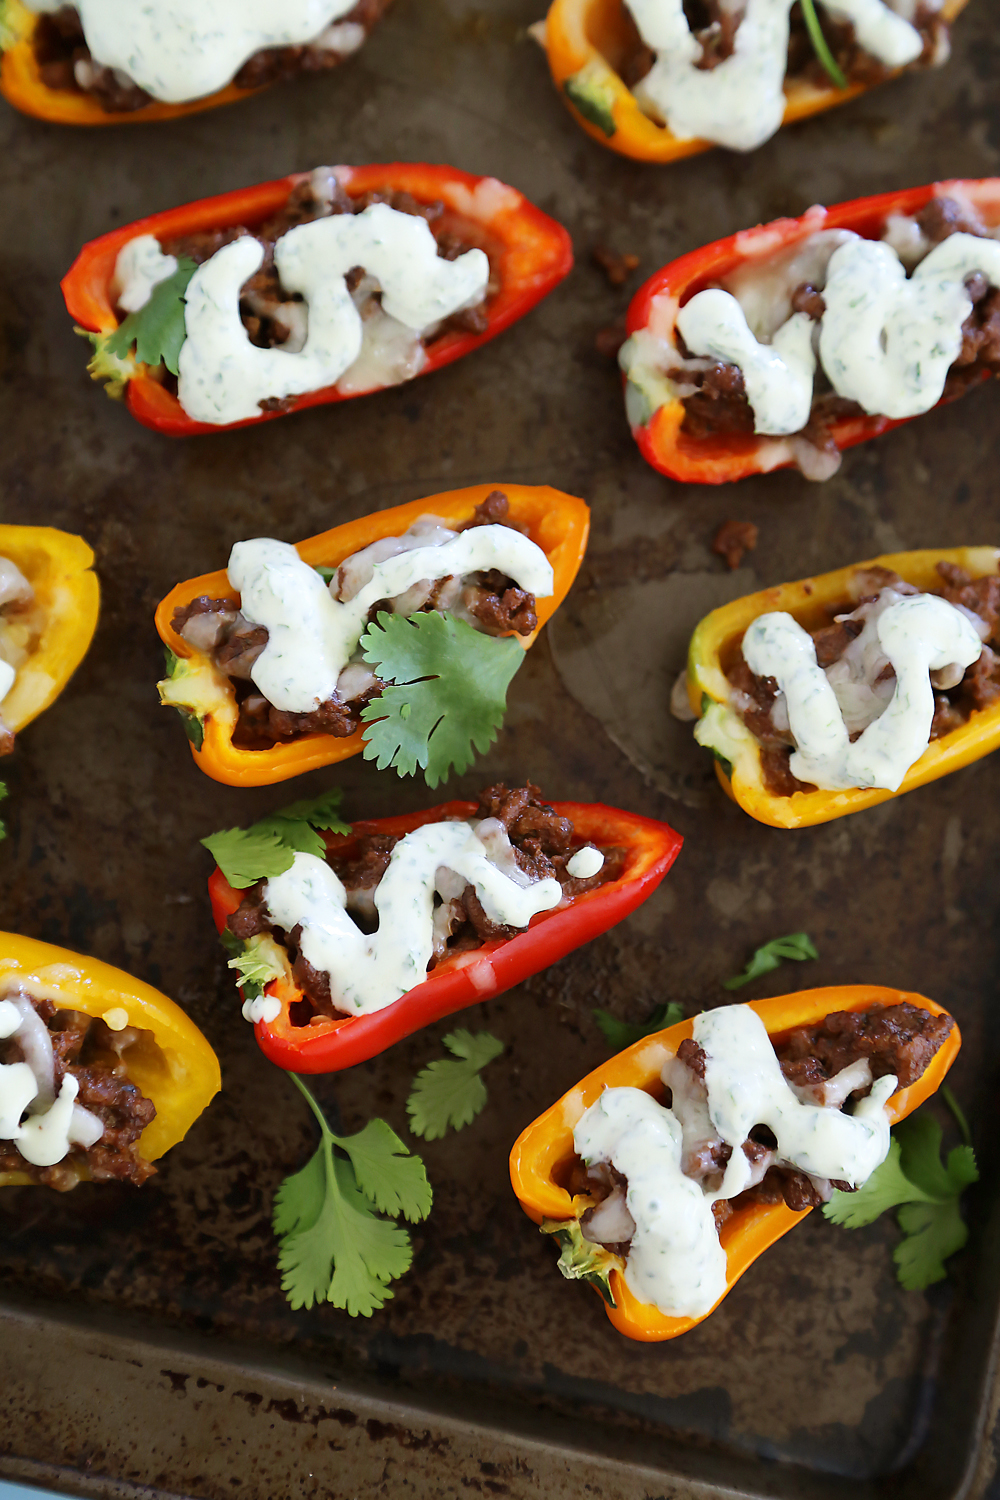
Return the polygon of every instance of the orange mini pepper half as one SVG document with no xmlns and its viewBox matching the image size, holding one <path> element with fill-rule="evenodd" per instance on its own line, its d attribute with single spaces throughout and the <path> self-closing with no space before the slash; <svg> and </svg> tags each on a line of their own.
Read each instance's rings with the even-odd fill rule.
<svg viewBox="0 0 1000 1500">
<path fill-rule="evenodd" d="M 778 220 L 732 235 L 680 257 L 654 274 L 637 292 L 626 315 L 628 336 L 644 333 L 664 342 L 664 360 L 669 363 L 668 347 L 673 344 L 678 311 L 699 292 L 718 285 L 739 269 L 756 262 L 764 264 L 820 231 L 846 228 L 865 238 L 880 239 L 889 214 L 915 215 L 935 197 L 955 194 L 974 204 L 988 225 L 1000 224 L 1000 177 L 977 180 L 954 180 L 858 199 L 826 209 L 815 205 L 799 218 Z M 791 438 L 722 431 L 701 436 L 684 431 L 685 407 L 665 369 L 650 389 L 638 375 L 624 380 L 633 434 L 644 457 L 654 468 L 673 479 L 688 483 L 721 484 L 796 464 Z M 828 431 L 841 452 L 913 419 L 864 414 L 839 418 Z"/>
<path fill-rule="evenodd" d="M 156 610 L 156 628 L 175 659 L 170 677 L 159 685 L 162 703 L 182 710 L 196 763 L 208 776 L 231 785 L 252 786 L 271 784 L 358 754 L 364 746 L 361 730 L 346 738 L 316 733 L 264 750 L 241 749 L 232 743 L 238 710 L 232 684 L 203 653 L 196 652 L 171 626 L 175 611 L 199 596 L 220 597 L 235 596 L 224 569 L 178 584 Z M 526 651 L 569 591 L 585 552 L 589 530 L 589 510 L 584 501 L 545 486 L 504 485 L 511 519 L 545 552 L 554 571 L 554 594 L 537 600 L 538 627 L 530 636 L 516 638 Z M 432 513 L 457 526 L 468 520 L 495 486 L 485 484 L 417 500 L 352 521 L 296 545 L 301 557 L 311 565 L 335 568 L 347 558 L 382 537 L 401 535 L 421 516 Z"/>
<path fill-rule="evenodd" d="M 57 946 L 6 932 L 0 934 L 0 992 L 16 985 L 35 999 L 51 999 L 58 1007 L 105 1019 L 114 1031 L 132 1026 L 144 1033 L 122 1053 L 128 1077 L 156 1107 L 156 1115 L 143 1132 L 138 1144 L 139 1154 L 147 1161 L 156 1160 L 181 1141 L 222 1085 L 218 1059 L 205 1037 L 179 1006 L 153 987 L 113 966 Z M 26 1184 L 33 1179 L 20 1172 L 0 1172 L 0 1186 Z"/>
<path fill-rule="evenodd" d="M 529 311 L 568 274 L 574 261 L 568 231 L 512 188 L 491 177 L 477 177 L 450 167 L 413 162 L 336 168 L 341 185 L 354 198 L 377 192 L 406 192 L 423 204 L 443 202 L 458 234 L 464 224 L 489 255 L 492 273 L 500 285 L 487 304 L 487 327 L 481 334 L 450 330 L 429 344 L 420 376 L 442 368 L 490 340 Z M 144 425 L 171 436 L 216 432 L 266 421 L 319 404 L 335 403 L 369 393 L 358 391 L 343 395 L 333 386 L 295 396 L 285 410 L 262 412 L 259 416 L 225 426 L 196 422 L 186 414 L 176 396 L 161 383 L 158 372 L 132 358 L 125 362 L 107 354 L 102 346 L 118 326 L 111 283 L 118 254 L 130 239 L 147 234 L 163 239 L 242 225 L 251 229 L 280 211 L 292 189 L 309 175 L 300 173 L 158 213 L 116 229 L 85 245 L 61 284 L 67 308 L 80 330 L 90 335 L 96 350 L 89 367 L 94 378 L 108 381 L 109 395 L 124 395 L 129 411 Z"/>
<path fill-rule="evenodd" d="M 699 716 L 698 737 L 715 755 L 717 776 L 726 793 L 756 820 L 782 829 L 812 826 L 876 805 L 960 769 L 1000 746 L 1000 702 L 973 712 L 967 722 L 931 743 L 909 770 L 897 792 L 879 788 L 794 792 L 790 797 L 776 796 L 765 787 L 760 762 L 760 744 L 729 705 L 730 690 L 726 675 L 748 626 L 759 614 L 786 610 L 808 631 L 829 623 L 832 610 L 849 598 L 849 580 L 858 568 L 881 566 L 892 570 L 923 592 L 934 592 L 941 582 L 936 566 L 939 561 L 957 564 L 976 578 L 997 574 L 1000 549 L 989 547 L 963 547 L 890 554 L 819 576 L 767 589 L 718 608 L 699 623 L 690 642 L 687 671 L 689 702 Z"/>
<path fill-rule="evenodd" d="M 17 669 L 16 680 L 0 706 L 4 724 L 15 734 L 42 712 L 57 698 L 86 654 L 96 628 L 99 610 L 99 583 L 93 568 L 94 554 L 82 537 L 49 527 L 0 525 L 0 556 L 14 563 L 32 586 L 39 633 L 34 636 L 35 613 L 28 619 L 33 638 L 27 658 Z"/>
<path fill-rule="evenodd" d="M 640 1041 L 591 1073 L 523 1131 L 510 1153 L 512 1188 L 532 1221 L 576 1222 L 592 1201 L 588 1196 L 572 1196 L 562 1184 L 575 1157 L 573 1131 L 584 1112 L 609 1087 L 637 1087 L 656 1094 L 664 1063 L 692 1033 L 694 1023 L 689 1019 Z M 796 1027 L 817 1024 L 834 1011 L 858 1011 L 906 1002 L 936 1015 L 946 1014 L 940 1006 L 917 994 L 879 987 L 855 985 L 820 988 L 751 1003 L 772 1038 L 778 1039 Z M 750 1265 L 810 1211 L 796 1212 L 783 1205 L 752 1204 L 736 1209 L 720 1229 L 720 1239 L 727 1256 L 727 1294 Z M 613 1306 L 606 1302 L 606 1312 L 617 1329 L 634 1340 L 652 1342 L 673 1338 L 689 1330 L 716 1309 L 699 1317 L 671 1317 L 634 1297 L 617 1265 L 609 1271 Z M 885 1109 L 892 1125 L 906 1117 L 938 1089 L 960 1049 L 961 1038 L 956 1025 L 937 1052 L 922 1076 L 910 1087 L 896 1091 Z"/>
<path fill-rule="evenodd" d="M 490 942 L 444 959 L 416 986 L 392 1004 L 371 1014 L 332 1019 L 315 1015 L 306 1026 L 294 1022 L 291 1007 L 304 998 L 290 974 L 267 985 L 265 993 L 280 999 L 282 1008 L 275 1021 L 255 1023 L 257 1041 L 265 1055 L 278 1066 L 299 1073 L 324 1073 L 341 1070 L 371 1058 L 429 1023 L 508 990 L 616 924 L 652 894 L 679 854 L 683 838 L 665 824 L 601 804 L 553 803 L 555 814 L 573 821 L 575 845 L 624 850 L 624 864 L 617 878 L 569 898 L 565 904 L 534 917 L 527 928 L 509 939 Z M 367 834 L 402 836 L 430 822 L 475 817 L 477 803 L 456 800 L 418 813 L 355 823 L 349 835 L 323 834 L 329 850 L 349 856 L 358 838 Z M 245 892 L 234 890 L 217 867 L 208 883 L 216 928 L 222 933 L 228 916 L 237 909 Z"/>
<path fill-rule="evenodd" d="M 677 138 L 670 129 L 647 116 L 621 76 L 627 60 L 639 44 L 635 27 L 622 0 L 554 0 L 544 23 L 544 44 L 553 81 L 578 124 L 596 141 L 625 156 L 646 162 L 667 163 L 711 149 L 714 142 L 693 138 Z M 849 101 L 874 85 L 854 83 L 841 90 L 831 83 L 818 86 L 803 78 L 786 78 L 784 89 L 786 101 L 782 125 L 788 125 Z M 946 0 L 941 12 L 949 24 L 963 10 L 967 0 Z"/>
<path fill-rule="evenodd" d="M 174 119 L 248 98 L 270 84 L 241 89 L 233 83 L 209 95 L 182 103 L 167 103 L 154 100 L 138 109 L 125 112 L 107 110 L 94 95 L 72 89 L 55 88 L 45 82 L 35 55 L 33 37 L 40 18 L 17 0 L 6 0 L 4 20 L 9 39 L 0 58 L 0 91 L 8 102 L 23 113 L 52 123 L 82 126 L 115 125 L 152 122 Z"/>
</svg>

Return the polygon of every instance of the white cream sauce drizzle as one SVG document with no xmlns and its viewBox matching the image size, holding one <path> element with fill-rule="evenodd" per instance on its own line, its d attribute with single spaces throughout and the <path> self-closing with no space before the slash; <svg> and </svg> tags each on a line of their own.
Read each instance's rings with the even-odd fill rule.
<svg viewBox="0 0 1000 1500">
<path fill-rule="evenodd" d="M 433 949 L 434 892 L 450 871 L 473 885 L 489 919 L 500 924 L 524 929 L 536 913 L 552 909 L 562 900 L 562 888 L 555 878 L 533 881 L 515 880 L 493 863 L 474 826 L 462 821 L 430 823 L 402 837 L 392 850 L 388 867 L 375 889 L 373 901 L 379 917 L 378 931 L 368 936 L 357 927 L 346 910 L 347 897 L 342 883 L 323 858 L 298 852 L 289 871 L 268 880 L 263 894 L 272 919 L 288 931 L 301 924 L 300 949 L 307 961 L 329 977 L 334 1006 L 351 1014 L 368 1014 L 387 1007 L 424 979 Z"/>
<path fill-rule="evenodd" d="M 960 232 L 950 236 L 923 257 L 909 278 L 893 245 L 846 234 L 829 257 L 824 280 L 816 277 L 827 307 L 818 325 L 818 353 L 823 370 L 836 394 L 859 403 L 866 412 L 898 419 L 922 414 L 940 401 L 948 372 L 962 348 L 962 326 L 973 306 L 964 281 L 976 272 L 1000 286 L 1000 242 Z M 727 291 L 715 287 L 696 294 L 677 314 L 677 327 L 692 354 L 726 360 L 740 366 L 759 434 L 793 434 L 805 426 L 812 400 L 815 363 L 811 323 L 805 314 L 792 314 L 766 342 L 757 341 L 741 302 Z M 750 281 L 750 268 L 741 274 L 744 288 Z"/>
<path fill-rule="evenodd" d="M 551 595 L 553 588 L 552 566 L 539 546 L 508 526 L 492 525 L 471 528 L 437 546 L 418 547 L 373 564 L 369 581 L 347 601 L 335 600 L 323 581 L 290 544 L 261 538 L 235 544 L 227 567 L 230 582 L 241 594 L 241 611 L 249 621 L 268 628 L 269 642 L 251 670 L 252 681 L 275 707 L 289 712 L 309 712 L 334 695 L 338 677 L 353 653 L 366 626 L 369 611 L 378 601 L 395 598 L 420 581 L 497 568 L 538 598 Z"/>
<path fill-rule="evenodd" d="M 27 604 L 34 596 L 33 588 L 25 576 L 13 561 L 0 555 L 0 703 L 7 696 L 16 679 L 16 663 L 23 659 L 24 653 L 8 634 L 2 612 L 5 606 L 11 604 Z M 7 658 L 12 655 L 13 661 Z"/>
<path fill-rule="evenodd" d="M 633 91 L 642 108 L 665 123 L 679 139 L 702 138 L 746 152 L 769 138 L 781 125 L 785 104 L 783 91 L 792 0 L 747 0 L 746 11 L 735 34 L 733 54 L 708 71 L 696 66 L 702 51 L 685 18 L 682 0 L 626 0 L 643 40 L 657 55 L 656 63 Z M 835 18 L 851 21 L 862 47 L 890 67 L 900 67 L 917 59 L 923 46 L 919 32 L 880 0 L 821 0 Z"/>
<path fill-rule="evenodd" d="M 170 277 L 177 270 L 178 262 L 174 256 L 164 254 L 155 236 L 148 234 L 135 237 L 126 243 L 117 256 L 112 282 L 112 291 L 118 306 L 127 313 L 139 311 L 148 301 L 156 285 Z"/>
<path fill-rule="evenodd" d="M 574 878 L 585 879 L 590 878 L 599 873 L 603 867 L 605 860 L 604 854 L 593 846 L 588 845 L 575 852 L 567 862 L 566 868 L 568 874 Z"/>
<path fill-rule="evenodd" d="M 197 269 L 186 290 L 185 339 L 180 349 L 178 398 L 185 412 L 195 420 L 220 425 L 260 416 L 260 401 L 333 386 L 358 359 L 363 343 L 362 320 L 346 284 L 346 273 L 360 265 L 381 284 L 383 315 L 418 333 L 484 296 L 489 276 L 489 258 L 476 247 L 449 261 L 439 256 L 433 234 L 425 220 L 376 203 L 359 214 L 337 214 L 291 228 L 275 245 L 274 260 L 284 290 L 301 294 L 308 306 L 308 333 L 299 352 L 253 346 L 239 315 L 240 288 L 262 265 L 264 246 L 249 234 L 225 246 Z"/>
<path fill-rule="evenodd" d="M 96 63 L 118 70 L 160 102 L 181 103 L 206 96 L 226 86 L 245 61 L 262 48 L 303 45 L 322 40 L 324 29 L 354 8 L 355 0 L 82 0 L 80 0 L 72 0 L 79 13 L 87 44 Z M 28 10 L 47 11 L 59 7 L 48 0 L 26 0 Z M 336 37 L 325 44 L 339 51 Z"/>
<path fill-rule="evenodd" d="M 743 638 L 743 654 L 754 675 L 775 677 L 786 702 L 789 727 L 797 748 L 790 758 L 791 773 L 801 780 L 829 790 L 871 786 L 896 791 L 909 769 L 928 746 L 934 710 L 934 694 L 929 674 L 954 664 L 966 668 L 979 659 L 983 641 L 968 615 L 941 598 L 926 593 L 901 597 L 876 618 L 877 641 L 896 673 L 895 692 L 884 710 L 852 744 L 832 681 L 818 664 L 812 637 L 785 611 L 758 616 Z"/>
<path fill-rule="evenodd" d="M 0 1139 L 13 1140 L 26 1161 L 38 1167 L 50 1167 L 63 1159 L 74 1144 L 87 1148 L 99 1140 L 105 1128 L 100 1118 L 75 1103 L 79 1088 L 76 1078 L 67 1072 L 56 1096 L 54 1055 L 49 1031 L 25 993 L 9 989 L 0 1003 L 0 1041 L 16 1037 L 26 1060 L 0 1066 Z"/>
<path fill-rule="evenodd" d="M 884 1105 L 897 1086 L 894 1076 L 880 1078 L 850 1116 L 835 1108 L 801 1101 L 787 1084 L 761 1018 L 747 1006 L 735 1005 L 704 1013 L 694 1019 L 694 1039 L 706 1052 L 707 1117 L 717 1134 L 734 1148 L 721 1186 L 706 1187 L 683 1171 L 684 1133 L 676 1115 L 638 1088 L 610 1088 L 584 1112 L 574 1131 L 574 1148 L 587 1163 L 609 1162 L 628 1179 L 627 1208 L 636 1226 L 623 1274 L 635 1296 L 669 1316 L 698 1317 L 709 1311 L 726 1290 L 726 1259 L 712 1215 L 713 1200 L 734 1197 L 754 1180 L 754 1167 L 741 1149 L 754 1125 L 768 1125 L 778 1141 L 774 1159 L 808 1173 L 860 1185 L 888 1155 L 890 1128 Z"/>
</svg>

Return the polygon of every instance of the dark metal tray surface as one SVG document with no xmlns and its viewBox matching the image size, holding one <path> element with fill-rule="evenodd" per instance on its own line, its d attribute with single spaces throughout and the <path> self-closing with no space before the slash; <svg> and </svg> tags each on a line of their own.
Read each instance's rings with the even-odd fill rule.
<svg viewBox="0 0 1000 1500">
<path fill-rule="evenodd" d="M 1000 541 L 996 497 L 998 393 L 988 388 L 847 455 L 839 475 L 821 487 L 784 473 L 716 491 L 670 484 L 644 465 L 625 426 L 615 368 L 593 351 L 594 334 L 626 305 L 588 260 L 595 240 L 641 255 L 644 275 L 678 253 L 765 218 L 896 186 L 1000 171 L 1000 45 L 991 3 L 972 0 L 946 69 L 898 81 L 776 138 L 748 159 L 719 152 L 656 170 L 599 150 L 571 124 L 524 29 L 538 14 L 533 0 L 399 0 L 362 55 L 345 69 L 172 125 L 72 132 L 3 113 L 1 518 L 80 530 L 95 547 L 104 594 L 92 652 L 59 702 L 25 734 L 9 767 L 11 835 L 0 849 L 4 926 L 103 957 L 159 985 L 189 1009 L 222 1058 L 224 1092 L 141 1193 L 87 1185 L 64 1198 L 37 1188 L 2 1192 L 1 1473 L 100 1496 L 604 1496 L 956 1497 L 990 1492 L 993 1365 L 1000 1279 L 995 1216 L 999 757 L 851 819 L 792 834 L 759 827 L 722 797 L 707 760 L 665 707 L 692 626 L 708 608 L 746 591 L 897 548 Z M 495 1030 L 508 1049 L 489 1071 L 490 1106 L 471 1128 L 422 1148 L 436 1194 L 432 1217 L 415 1231 L 416 1265 L 370 1322 L 325 1307 L 293 1314 L 279 1290 L 269 1212 L 274 1189 L 311 1149 L 312 1124 L 289 1083 L 262 1058 L 240 1013 L 208 915 L 202 835 L 340 781 L 350 815 L 377 815 L 432 803 L 434 795 L 356 760 L 285 786 L 246 793 L 214 785 L 194 769 L 177 718 L 157 708 L 153 606 L 176 580 L 223 565 L 233 541 L 256 533 L 295 539 L 382 507 L 475 481 L 551 482 L 591 501 L 594 533 L 578 584 L 517 678 L 500 742 L 454 790 L 530 775 L 553 797 L 603 800 L 671 821 L 688 842 L 662 889 L 624 925 L 463 1021 Z M 668 997 L 695 1009 L 724 1000 L 720 984 L 761 940 L 801 928 L 814 934 L 821 961 L 773 974 L 747 997 L 815 984 L 868 981 L 922 990 L 955 1012 L 966 1038 L 953 1081 L 975 1124 L 984 1181 L 968 1200 L 973 1234 L 949 1281 L 920 1296 L 895 1284 L 888 1221 L 849 1235 L 814 1215 L 765 1255 L 706 1323 L 673 1344 L 642 1346 L 616 1335 L 595 1296 L 558 1278 L 553 1247 L 525 1220 L 508 1186 L 506 1154 L 520 1129 L 606 1054 L 591 1008 L 639 1017 Z M 174 443 L 142 429 L 90 384 L 56 285 L 82 241 L 143 213 L 322 162 L 437 159 L 513 182 L 572 229 L 579 262 L 568 281 L 525 321 L 467 361 L 404 388 L 242 432 Z M 402 1132 L 410 1080 L 439 1050 L 445 1022 L 317 1089 L 344 1131 L 381 1112 Z M 757 521 L 761 544 L 732 574 L 708 550 L 716 526 L 728 516 Z"/>
</svg>

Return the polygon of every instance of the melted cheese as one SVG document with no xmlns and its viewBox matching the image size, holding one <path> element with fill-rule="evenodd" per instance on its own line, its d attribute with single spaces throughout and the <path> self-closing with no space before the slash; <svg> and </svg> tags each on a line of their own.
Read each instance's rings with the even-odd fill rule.
<svg viewBox="0 0 1000 1500">
<path fill-rule="evenodd" d="M 325 28 L 352 10 L 357 0 L 210 0 L 75 0 L 87 43 L 95 63 L 118 70 L 160 102 L 180 103 L 206 96 L 226 86 L 252 54 L 264 48 L 305 45 L 320 41 Z M 58 10 L 59 0 L 25 0 L 30 11 Z M 336 37 L 323 44 L 340 51 Z"/>
<path fill-rule="evenodd" d="M 373 564 L 369 581 L 347 601 L 335 600 L 317 572 L 301 559 L 294 546 L 270 539 L 256 539 L 234 545 L 227 570 L 231 585 L 240 592 L 242 613 L 253 623 L 268 628 L 268 644 L 251 669 L 252 681 L 275 707 L 289 712 L 309 712 L 335 695 L 338 677 L 356 648 L 373 604 L 398 597 L 417 582 L 497 568 L 538 598 L 552 594 L 553 576 L 551 565 L 540 547 L 508 526 L 488 525 L 469 529 L 436 546 L 417 547 Z"/>
<path fill-rule="evenodd" d="M 726 1290 L 726 1260 L 713 1219 L 712 1202 L 734 1197 L 760 1176 L 741 1148 L 755 1125 L 766 1125 L 778 1140 L 774 1160 L 810 1174 L 861 1185 L 884 1160 L 889 1149 L 889 1124 L 884 1105 L 897 1086 L 895 1077 L 881 1077 L 851 1115 L 798 1098 L 786 1082 L 762 1021 L 749 1007 L 734 1004 L 696 1016 L 692 1035 L 706 1054 L 704 1089 L 687 1069 L 693 1100 L 678 1100 L 691 1135 L 728 1143 L 733 1150 L 721 1185 L 705 1185 L 682 1169 L 695 1166 L 678 1116 L 637 1088 L 609 1088 L 584 1113 L 574 1129 L 574 1148 L 587 1163 L 609 1162 L 628 1179 L 626 1206 L 635 1226 L 623 1274 L 635 1296 L 669 1316 L 700 1317 L 710 1310 Z M 677 1091 L 684 1087 L 673 1058 L 664 1067 L 664 1080 Z"/>
<path fill-rule="evenodd" d="M 788 613 L 776 612 L 759 616 L 746 631 L 742 649 L 749 668 L 758 676 L 775 677 L 786 704 L 789 727 L 797 748 L 790 758 L 790 770 L 798 779 L 829 790 L 872 786 L 897 791 L 909 768 L 927 748 L 934 711 L 934 694 L 929 674 L 956 664 L 964 669 L 975 662 L 983 650 L 981 637 L 967 614 L 941 598 L 927 594 L 903 596 L 878 615 L 875 625 L 878 642 L 896 674 L 895 689 L 887 706 L 852 744 L 832 681 L 818 664 L 813 639 Z"/>
<path fill-rule="evenodd" d="M 682 0 L 626 0 L 643 40 L 657 55 L 655 65 L 633 90 L 640 106 L 657 119 L 663 120 L 679 139 L 701 138 L 744 151 L 755 149 L 780 127 L 785 105 L 783 89 L 788 49 L 790 0 L 750 0 L 735 35 L 733 54 L 709 70 L 697 67 L 703 48 L 688 26 Z M 851 22 L 864 49 L 890 67 L 901 67 L 919 58 L 923 45 L 919 32 L 880 0 L 822 0 L 833 17 Z"/>
<path fill-rule="evenodd" d="M 240 288 L 261 266 L 265 248 L 250 235 L 223 247 L 197 269 L 186 291 L 185 339 L 180 348 L 178 398 L 186 413 L 198 422 L 226 424 L 259 416 L 261 402 L 333 386 L 356 362 L 362 350 L 363 323 L 344 279 L 352 268 L 362 265 L 381 285 L 383 314 L 417 333 L 484 296 L 489 276 L 489 261 L 482 249 L 469 249 L 452 262 L 439 256 L 435 239 L 425 220 L 376 203 L 359 214 L 337 214 L 291 228 L 275 245 L 274 260 L 284 290 L 302 295 L 308 306 L 308 333 L 299 352 L 253 346 L 239 315 Z"/>
<path fill-rule="evenodd" d="M 490 861 L 486 847 L 470 823 L 451 821 L 428 824 L 402 837 L 393 848 L 388 867 L 373 893 L 380 926 L 374 935 L 365 935 L 347 913 L 344 885 L 321 857 L 298 852 L 289 870 L 267 881 L 264 896 L 272 920 L 287 931 L 301 925 L 300 949 L 307 962 L 329 977 L 334 1006 L 351 1014 L 367 1014 L 386 1008 L 424 979 L 433 950 L 434 894 L 442 873 L 450 871 L 472 885 L 491 922 L 523 929 L 538 912 L 552 909 L 562 898 L 562 888 L 555 878 L 529 882 L 513 879 Z"/>
</svg>

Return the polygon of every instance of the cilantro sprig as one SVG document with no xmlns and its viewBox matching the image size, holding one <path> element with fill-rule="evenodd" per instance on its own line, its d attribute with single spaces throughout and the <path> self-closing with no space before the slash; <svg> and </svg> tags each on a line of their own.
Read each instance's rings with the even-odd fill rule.
<svg viewBox="0 0 1000 1500">
<path fill-rule="evenodd" d="M 382 770 L 392 766 L 400 776 L 413 775 L 420 766 L 430 788 L 447 779 L 452 769 L 461 773 L 473 763 L 473 751 L 485 752 L 493 742 L 504 716 L 508 686 L 525 656 L 516 637 L 489 637 L 449 614 L 429 611 L 406 617 L 382 612 L 361 638 L 364 657 L 386 686 L 381 694 L 363 708 L 361 717 L 368 727 L 363 754 Z"/>
<path fill-rule="evenodd" d="M 318 829 L 347 834 L 351 827 L 340 818 L 341 789 L 331 789 L 314 799 L 297 801 L 262 819 L 245 829 L 233 828 L 221 831 L 200 840 L 212 855 L 229 884 L 236 889 L 244 889 L 263 879 L 283 873 L 291 867 L 296 852 L 310 853 L 322 857 L 326 847 Z"/>
<path fill-rule="evenodd" d="M 443 1043 L 454 1057 L 435 1060 L 418 1073 L 406 1105 L 413 1134 L 428 1141 L 444 1137 L 449 1126 L 458 1130 L 469 1124 L 483 1109 L 487 1101 L 486 1087 L 480 1075 L 483 1068 L 503 1052 L 504 1044 L 486 1030 L 473 1034 L 463 1027 L 444 1036 Z"/>
<path fill-rule="evenodd" d="M 163 362 L 171 373 L 178 374 L 178 356 L 186 335 L 184 312 L 184 295 L 196 268 L 195 262 L 188 257 L 179 257 L 176 272 L 155 285 L 147 302 L 137 312 L 129 313 L 120 325 L 104 342 L 104 351 L 125 360 L 134 344 L 136 360 L 153 367 Z"/>
<path fill-rule="evenodd" d="M 822 1211 L 831 1222 L 853 1229 L 870 1224 L 887 1210 L 895 1208 L 903 1238 L 892 1253 L 900 1283 L 909 1290 L 921 1290 L 947 1276 L 946 1261 L 966 1244 L 969 1232 L 960 1214 L 960 1195 L 979 1175 L 963 1114 L 953 1105 L 965 1139 L 941 1160 L 942 1127 L 929 1115 L 913 1115 L 894 1127 L 888 1157 L 856 1193 L 835 1192 Z M 949 1091 L 942 1091 L 949 1106 L 953 1101 Z"/>
<path fill-rule="evenodd" d="M 284 1180 L 274 1197 L 273 1228 L 281 1243 L 278 1258 L 283 1288 L 293 1310 L 327 1301 L 352 1316 L 369 1317 L 394 1295 L 388 1284 L 405 1274 L 412 1262 L 412 1246 L 408 1232 L 396 1221 L 400 1215 L 412 1224 L 427 1217 L 434 1197 L 420 1156 L 413 1156 L 384 1119 L 371 1119 L 359 1133 L 346 1138 L 332 1133 L 314 1096 L 295 1074 L 289 1074 L 318 1122 L 321 1134 L 319 1146 L 304 1167 Z"/>
<path fill-rule="evenodd" d="M 743 972 L 723 982 L 723 988 L 732 991 L 777 968 L 783 960 L 805 961 L 818 959 L 819 954 L 808 934 L 801 932 L 775 938 L 756 949 Z"/>
<path fill-rule="evenodd" d="M 838 89 L 846 90 L 848 86 L 846 78 L 833 56 L 825 37 L 814 4 L 814 0 L 800 0 L 804 21 L 814 52 L 833 83 Z"/>
<path fill-rule="evenodd" d="M 592 1013 L 609 1047 L 616 1052 L 623 1050 L 645 1037 L 676 1024 L 683 1019 L 683 1008 L 678 1002 L 672 1001 L 657 1006 L 645 1023 L 635 1023 L 622 1020 L 599 1008 L 595 1008 Z"/>
</svg>

